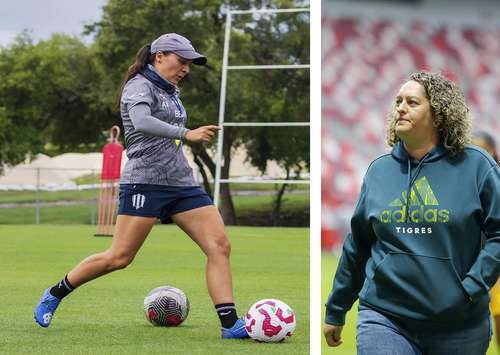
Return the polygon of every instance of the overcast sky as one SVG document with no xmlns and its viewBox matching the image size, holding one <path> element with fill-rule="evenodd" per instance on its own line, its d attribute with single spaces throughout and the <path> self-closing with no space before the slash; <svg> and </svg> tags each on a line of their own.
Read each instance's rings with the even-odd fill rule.
<svg viewBox="0 0 500 355">
<path fill-rule="evenodd" d="M 8 0 L 2 2 L 0 8 L 0 45 L 3 46 L 9 45 L 17 34 L 24 29 L 28 29 L 32 30 L 32 35 L 35 40 L 48 39 L 53 32 L 61 32 L 80 36 L 86 23 L 100 19 L 102 6 L 108 1 L 106 0 Z M 87 38 L 88 42 L 92 38 Z"/>
</svg>

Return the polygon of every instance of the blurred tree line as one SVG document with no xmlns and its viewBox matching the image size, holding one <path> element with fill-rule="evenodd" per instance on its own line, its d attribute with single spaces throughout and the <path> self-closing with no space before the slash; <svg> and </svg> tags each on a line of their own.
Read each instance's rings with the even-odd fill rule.
<svg viewBox="0 0 500 355">
<path fill-rule="evenodd" d="M 85 27 L 85 34 L 94 36 L 95 40 L 91 45 L 85 45 L 79 38 L 62 34 L 54 34 L 50 39 L 34 43 L 28 32 L 22 32 L 10 46 L 0 48 L 0 174 L 3 166 L 17 164 L 38 153 L 57 154 L 72 151 L 100 151 L 111 124 L 122 124 L 116 104 L 117 92 L 127 68 L 133 63 L 138 49 L 164 33 L 176 32 L 189 38 L 197 50 L 208 57 L 208 66 L 192 68 L 190 75 L 181 83 L 181 97 L 188 113 L 188 129 L 208 124 L 217 124 L 226 14 L 227 10 L 246 10 L 252 8 L 288 8 L 309 6 L 308 1 L 289 0 L 108 0 L 100 20 Z M 228 76 L 225 122 L 287 121 L 309 121 L 309 70 L 251 70 L 229 71 Z M 309 64 L 309 12 L 256 15 L 238 15 L 233 17 L 229 65 Z M 224 135 L 222 178 L 227 178 L 231 161 L 230 153 L 239 147 L 244 147 L 248 153 L 248 162 L 264 173 L 270 160 L 276 161 L 286 172 L 286 179 L 300 177 L 301 172 L 309 170 L 309 130 L 303 127 L 268 128 L 262 127 L 225 127 Z M 208 179 L 215 176 L 215 142 L 210 145 L 191 144 L 190 147 L 203 176 L 205 188 L 211 193 Z M 227 224 L 235 224 L 235 213 L 228 184 L 221 184 L 221 211 Z M 279 221 L 281 201 L 287 185 L 277 187 L 274 210 L 274 220 Z"/>
</svg>

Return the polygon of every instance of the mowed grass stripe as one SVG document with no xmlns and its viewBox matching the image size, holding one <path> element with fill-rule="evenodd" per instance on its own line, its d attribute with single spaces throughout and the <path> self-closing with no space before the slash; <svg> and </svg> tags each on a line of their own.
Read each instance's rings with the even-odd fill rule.
<svg viewBox="0 0 500 355">
<path fill-rule="evenodd" d="M 97 205 L 80 200 L 81 204 L 76 205 L 46 206 L 40 206 L 40 224 L 89 224 L 97 219 Z M 254 222 L 257 217 L 261 215 L 268 216 L 272 213 L 274 195 L 257 195 L 255 196 L 237 196 L 233 197 L 233 201 L 237 218 Z M 0 208 L 0 225 L 5 224 L 35 224 L 36 210 L 34 206 L 20 206 L 16 207 Z M 309 194 L 305 192 L 300 194 L 288 194 L 284 196 L 281 212 L 283 216 L 293 213 L 307 213 L 309 209 Z M 51 201 L 55 203 L 57 200 L 52 196 L 50 200 L 39 200 L 43 202 Z M 67 201 L 77 202 L 79 201 L 74 199 Z M 95 194 L 93 198 L 98 198 Z"/>
<path fill-rule="evenodd" d="M 34 202 L 38 200 L 47 202 L 54 201 L 96 200 L 99 195 L 99 189 L 86 189 L 84 190 L 72 190 L 50 191 L 38 191 L 40 192 L 26 190 L 16 191 L 15 190 L 1 191 L 0 196 L 0 203 L 23 203 Z M 281 185 L 269 184 L 239 184 L 231 183 L 231 190 L 233 192 L 233 198 L 241 197 L 237 193 L 241 191 L 249 193 L 256 191 L 267 191 L 270 196 L 274 196 L 277 191 L 277 186 L 281 187 Z M 309 195 L 309 190 L 307 185 L 299 185 L 291 190 L 296 194 Z M 286 197 L 293 195 L 287 192 L 284 197 Z"/>
<path fill-rule="evenodd" d="M 2 280 L 0 291 L 0 353 L 13 354 L 140 354 L 144 353 L 193 354 L 309 354 L 309 230 L 305 228 L 269 228 L 227 227 L 232 245 L 232 262 L 236 304 L 241 315 L 256 301 L 263 298 L 278 298 L 289 304 L 297 314 L 297 331 L 290 340 L 281 344 L 264 344 L 242 340 L 224 341 L 220 339 L 219 322 L 205 286 L 205 257 L 194 243 L 176 226 L 155 226 L 135 260 L 128 268 L 105 276 L 78 289 L 61 304 L 50 328 L 44 329 L 33 323 L 33 308 L 44 289 L 57 281 L 79 261 L 90 254 L 106 249 L 111 244 L 111 238 L 95 238 L 93 226 L 54 226 L 50 225 L 30 226 L 10 226 L 0 226 L 0 276 Z M 145 319 L 142 308 L 145 295 L 153 288 L 165 284 L 171 284 L 185 291 L 191 303 L 191 310 L 187 321 L 179 328 L 161 328 L 151 326 Z"/>
</svg>

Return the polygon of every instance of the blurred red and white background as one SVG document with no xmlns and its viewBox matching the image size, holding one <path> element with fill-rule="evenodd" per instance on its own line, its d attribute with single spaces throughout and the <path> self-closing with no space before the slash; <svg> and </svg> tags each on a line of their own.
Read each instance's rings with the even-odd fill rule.
<svg viewBox="0 0 500 355">
<path fill-rule="evenodd" d="M 359 191 L 363 176 L 370 162 L 376 157 L 388 151 L 385 141 L 385 119 L 399 87 L 414 70 L 440 71 L 459 84 L 466 96 L 472 114 L 474 130 L 486 130 L 492 134 L 500 147 L 500 4 L 496 1 L 396 1 L 392 2 L 366 1 L 323 1 L 322 10 L 322 250 L 337 252 L 349 227 L 349 222 Z"/>
</svg>

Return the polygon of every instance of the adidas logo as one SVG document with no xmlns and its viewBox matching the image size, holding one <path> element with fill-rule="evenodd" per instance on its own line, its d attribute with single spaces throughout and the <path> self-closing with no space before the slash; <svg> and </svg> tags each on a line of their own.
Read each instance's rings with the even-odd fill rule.
<svg viewBox="0 0 500 355">
<path fill-rule="evenodd" d="M 416 223 L 426 222 L 429 223 L 435 223 L 439 222 L 446 223 L 449 221 L 449 211 L 445 209 L 438 209 L 439 203 L 426 177 L 424 176 L 415 182 L 411 189 L 408 204 L 408 221 Z M 407 212 L 406 208 L 407 202 L 407 192 L 403 191 L 400 197 L 392 201 L 389 205 L 390 209 L 382 210 L 380 218 L 382 223 L 403 223 L 407 221 Z"/>
</svg>

